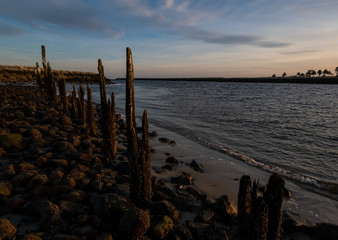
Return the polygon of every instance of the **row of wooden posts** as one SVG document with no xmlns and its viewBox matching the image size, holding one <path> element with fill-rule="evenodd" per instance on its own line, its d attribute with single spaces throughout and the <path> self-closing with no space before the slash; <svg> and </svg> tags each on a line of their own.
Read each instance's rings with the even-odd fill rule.
<svg viewBox="0 0 338 240">
<path fill-rule="evenodd" d="M 270 177 L 268 186 L 263 196 L 258 196 L 257 190 L 258 186 L 258 182 L 254 181 L 251 185 L 251 180 L 249 176 L 243 176 L 240 181 L 240 186 L 238 198 L 237 240 L 279 240 L 281 237 L 281 205 L 283 197 L 284 185 L 284 180 L 280 175 L 275 174 Z M 126 48 L 126 103 L 125 110 L 127 130 L 127 145 L 128 159 L 130 170 L 130 180 L 131 198 L 136 205 L 142 208 L 148 208 L 151 202 L 151 179 L 150 150 L 147 111 L 144 110 L 142 121 L 142 144 L 139 143 L 136 131 L 134 90 L 134 74 L 131 48 Z M 49 62 L 46 63 L 45 47 L 42 45 L 43 75 L 37 62 L 37 85 L 45 90 L 51 101 L 59 102 L 65 114 L 73 114 L 81 124 L 86 125 L 90 135 L 98 135 L 98 130 L 95 119 L 95 109 L 93 108 L 91 86 L 87 83 L 87 103 L 84 99 L 85 90 L 81 84 L 77 95 L 74 83 L 70 101 L 66 94 L 65 79 L 62 72 L 58 78 L 59 98 L 58 98 L 53 74 Z M 101 124 L 102 146 L 105 157 L 108 163 L 115 161 L 117 152 L 115 99 L 113 91 L 107 102 L 105 83 L 104 69 L 100 58 L 98 64 L 101 104 Z"/>
<path fill-rule="evenodd" d="M 126 66 L 126 105 L 127 145 L 128 159 L 130 170 L 130 180 L 131 198 L 137 206 L 144 208 L 149 207 L 151 200 L 151 180 L 150 149 L 147 111 L 144 110 L 142 121 L 142 143 L 139 145 L 136 129 L 134 91 L 134 76 L 132 54 L 131 49 L 127 47 L 126 52 L 127 57 Z M 86 126 L 89 134 L 94 135 L 98 135 L 98 128 L 95 119 L 95 111 L 92 101 L 92 93 L 90 85 L 87 83 L 87 101 L 84 100 L 85 91 L 82 85 L 79 86 L 78 97 L 74 83 L 73 89 L 70 99 L 66 94 L 66 84 L 62 71 L 58 77 L 59 98 L 57 95 L 55 79 L 49 62 L 46 62 L 46 52 L 43 44 L 41 48 L 43 64 L 43 73 L 36 62 L 36 73 L 37 85 L 45 91 L 49 99 L 55 103 L 59 103 L 62 109 L 65 114 L 71 114 L 78 119 L 79 123 Z M 101 121 L 102 147 L 105 158 L 108 163 L 116 161 L 117 148 L 116 133 L 116 122 L 115 99 L 113 91 L 107 101 L 105 82 L 104 69 L 101 59 L 98 59 L 98 67 L 100 88 L 101 108 Z"/>
</svg>

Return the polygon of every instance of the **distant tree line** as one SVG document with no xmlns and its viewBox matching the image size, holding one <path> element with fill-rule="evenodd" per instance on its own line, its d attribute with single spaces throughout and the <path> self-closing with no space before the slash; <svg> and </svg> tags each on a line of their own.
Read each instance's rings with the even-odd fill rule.
<svg viewBox="0 0 338 240">
<path fill-rule="evenodd" d="M 328 75 L 332 75 L 334 74 L 330 71 L 326 69 L 323 70 L 323 71 L 319 69 L 318 71 L 313 70 L 309 70 L 305 73 L 302 73 L 298 72 L 297 74 L 292 76 L 293 77 L 311 77 L 317 75 L 319 78 L 320 76 L 324 77 Z M 337 78 L 338 76 L 338 67 L 336 67 L 334 71 L 335 71 Z M 287 75 L 287 73 L 285 71 L 282 75 L 282 77 L 286 77 Z M 273 74 L 272 77 L 276 77 L 276 74 Z"/>
</svg>

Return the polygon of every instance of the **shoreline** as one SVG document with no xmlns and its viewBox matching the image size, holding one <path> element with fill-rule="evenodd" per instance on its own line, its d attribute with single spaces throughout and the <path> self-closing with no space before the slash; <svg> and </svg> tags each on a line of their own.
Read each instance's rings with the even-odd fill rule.
<svg viewBox="0 0 338 240">
<path fill-rule="evenodd" d="M 325 77 L 238 77 L 234 78 L 218 77 L 192 78 L 186 77 L 188 78 L 135 78 L 135 81 L 143 80 L 144 81 L 176 81 L 199 82 L 233 82 L 256 83 L 283 83 L 306 84 L 338 84 L 338 76 L 327 76 Z M 115 81 L 124 81 L 126 78 L 116 78 Z"/>
<path fill-rule="evenodd" d="M 248 175 L 253 179 L 259 180 L 260 184 L 266 185 L 269 179 L 271 173 L 245 163 L 228 155 L 206 147 L 199 144 L 191 140 L 177 134 L 156 126 L 151 126 L 150 130 L 154 129 L 159 132 L 159 136 L 165 136 L 177 143 L 174 147 L 164 145 L 161 143 L 152 142 L 162 154 L 170 149 L 173 156 L 186 163 L 195 160 L 203 165 L 205 169 L 205 173 L 200 173 L 192 171 L 182 166 L 182 171 L 188 171 L 195 179 L 195 183 L 198 189 L 214 199 L 216 199 L 226 193 L 232 201 L 237 205 L 237 198 L 239 186 L 239 179 L 244 175 Z M 337 207 L 337 201 L 308 190 L 304 189 L 290 180 L 285 179 L 285 187 L 291 192 L 291 198 L 283 200 L 282 209 L 296 213 L 306 218 L 311 225 L 322 222 L 334 224 L 338 223 L 338 215 L 331 210 Z M 154 165 L 160 164 L 162 160 L 156 160 L 159 153 L 155 153 Z M 218 160 L 218 163 L 211 163 L 207 160 L 214 160 Z"/>
<path fill-rule="evenodd" d="M 18 146 L 19 154 L 11 147 L 3 147 L 1 153 L 1 177 L 2 181 L 11 182 L 12 186 L 7 196 L 2 196 L 1 218 L 5 217 L 18 225 L 18 236 L 23 236 L 27 227 L 32 232 L 38 232 L 63 239 L 66 233 L 70 235 L 85 236 L 93 232 L 98 235 L 102 234 L 91 220 L 95 219 L 101 224 L 105 221 L 109 221 L 99 206 L 102 200 L 101 196 L 109 199 L 112 195 L 128 201 L 129 190 L 128 185 L 125 139 L 122 133 L 124 128 L 119 129 L 118 162 L 110 166 L 103 162 L 100 150 L 100 139 L 91 137 L 86 134 L 86 129 L 78 124 L 75 119 L 69 119 L 59 112 L 58 107 L 48 104 L 45 100 L 41 101 L 42 94 L 34 87 L 13 87 L 17 91 L 7 93 L 11 98 L 20 100 L 5 103 L 0 105 L 6 117 L 10 118 L 10 122 L 2 122 L 2 126 L 8 126 L 7 131 L 2 131 L 2 135 L 12 131 L 22 135 L 22 141 Z M 226 194 L 236 203 L 238 191 L 239 178 L 244 174 L 248 174 L 254 179 L 258 179 L 265 184 L 270 174 L 262 172 L 221 153 L 213 152 L 213 156 L 208 155 L 211 150 L 176 134 L 151 125 L 149 131 L 158 131 L 159 135 L 151 139 L 151 146 L 157 150 L 152 155 L 152 166 L 154 181 L 154 208 L 158 208 L 164 197 L 175 203 L 179 210 L 180 217 L 176 219 L 177 210 L 170 212 L 175 222 L 174 231 L 189 226 L 190 231 L 195 231 L 199 226 L 194 219 L 202 209 L 197 203 L 197 199 L 204 195 L 213 202 L 222 195 Z M 178 196 L 176 192 L 187 194 L 185 187 L 178 191 L 170 181 L 173 176 L 184 176 L 183 171 L 192 177 L 192 183 L 186 188 L 195 192 L 196 196 L 190 194 L 186 195 L 193 202 L 188 202 L 184 196 Z M 163 168 L 166 164 L 165 160 L 169 156 L 175 157 L 180 161 L 171 171 Z M 203 173 L 196 172 L 187 164 L 193 160 L 203 165 Z M 224 159 L 219 161 L 225 171 L 221 171 L 218 165 L 208 164 L 208 157 L 218 157 Z M 57 215 L 51 212 L 46 215 L 38 209 L 44 207 L 52 207 L 59 210 Z M 177 143 L 172 145 L 158 141 L 164 136 Z M 121 226 L 114 224 L 114 231 L 109 234 L 116 235 Z M 31 94 L 21 95 L 30 89 L 32 94 L 40 94 L 35 100 Z M 40 217 L 40 221 L 27 214 L 32 214 L 35 210 Z M 175 194 L 166 196 L 160 191 L 165 190 Z M 59 225 L 61 220 L 67 223 L 55 228 L 53 224 Z M 14 165 L 15 173 L 11 172 L 10 164 Z M 104 232 L 110 229 L 103 225 Z M 8 111 L 4 110 L 10 106 L 14 107 Z M 86 221 L 79 219 L 87 215 Z M 29 121 L 22 118 L 27 114 Z M 85 207 L 93 210 L 79 210 Z M 214 226 L 208 222 L 205 227 Z M 287 181 L 287 189 L 292 190 Z M 227 236 L 233 239 L 230 231 Z M 23 180 L 22 176 L 31 174 Z M 24 102 L 23 107 L 17 104 Z M 310 223 L 306 222 L 307 226 L 314 225 Z M 32 127 L 39 131 L 31 131 Z M 73 206 L 78 212 L 73 212 Z M 108 212 L 112 209 L 102 209 Z M 179 198 L 184 202 L 178 203 Z M 283 202 L 284 209 L 288 209 Z M 182 210 L 186 207 L 191 210 Z M 71 205 L 64 206 L 66 202 Z M 33 108 L 27 106 L 31 104 Z M 41 119 L 36 117 L 41 115 Z M 64 121 L 68 122 L 65 126 Z M 187 220 L 189 224 L 185 225 Z"/>
</svg>

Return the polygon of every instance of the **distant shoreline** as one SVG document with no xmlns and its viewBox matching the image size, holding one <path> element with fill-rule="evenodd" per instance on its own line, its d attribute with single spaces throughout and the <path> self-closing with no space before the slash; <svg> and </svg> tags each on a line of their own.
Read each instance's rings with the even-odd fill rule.
<svg viewBox="0 0 338 240">
<path fill-rule="evenodd" d="M 154 80 L 159 81 L 176 81 L 199 82 L 236 82 L 259 83 L 287 83 L 310 84 L 338 84 L 338 77 L 334 77 L 330 76 L 331 77 L 270 77 L 238 78 L 224 78 L 220 77 L 200 78 L 135 78 L 135 80 L 143 80 L 150 81 Z M 125 80 L 125 78 L 117 78 L 114 80 Z"/>
</svg>

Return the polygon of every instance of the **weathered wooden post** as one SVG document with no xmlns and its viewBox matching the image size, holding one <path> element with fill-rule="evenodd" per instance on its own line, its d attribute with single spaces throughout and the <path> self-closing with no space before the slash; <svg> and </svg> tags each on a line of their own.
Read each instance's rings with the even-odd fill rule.
<svg viewBox="0 0 338 240">
<path fill-rule="evenodd" d="M 97 128 L 95 120 L 95 114 L 92 99 L 92 91 L 90 86 L 88 82 L 87 84 L 87 119 L 88 123 L 89 131 L 91 135 L 96 135 L 97 133 Z"/>
<path fill-rule="evenodd" d="M 150 152 L 149 131 L 148 123 L 147 112 L 145 109 L 143 114 L 142 121 L 142 138 L 141 155 L 140 160 L 141 160 L 140 164 L 142 176 L 142 195 L 140 201 L 141 202 L 143 206 L 149 206 L 151 202 L 151 167 Z"/>
<path fill-rule="evenodd" d="M 255 199 L 254 210 L 252 214 L 251 229 L 251 238 L 247 238 L 249 239 L 254 240 L 266 240 L 268 235 L 268 207 L 263 198 L 259 197 L 259 198 Z"/>
<path fill-rule="evenodd" d="M 72 99 L 72 111 L 73 115 L 77 118 L 79 117 L 79 113 L 77 101 L 77 97 L 75 84 L 73 84 Z"/>
<path fill-rule="evenodd" d="M 281 208 L 283 197 L 284 186 L 285 184 L 283 178 L 278 174 L 274 173 L 269 179 L 269 181 L 266 192 L 264 194 L 264 199 L 265 201 L 268 206 L 268 235 L 267 239 L 270 240 L 280 240 L 281 238 L 281 229 L 282 217 Z"/>
<path fill-rule="evenodd" d="M 66 87 L 65 80 L 62 70 L 59 76 L 59 85 L 58 83 L 59 88 L 59 92 L 62 108 L 64 113 L 69 114 L 69 104 L 68 97 L 66 95 Z"/>
<path fill-rule="evenodd" d="M 101 107 L 101 129 L 103 140 L 103 149 L 105 153 L 106 160 L 109 162 L 112 160 L 111 151 L 111 130 L 109 130 L 109 122 L 108 118 L 109 118 L 111 122 L 111 116 L 108 116 L 112 113 L 111 112 L 108 108 L 107 100 L 106 95 L 105 81 L 104 70 L 101 59 L 98 59 L 98 65 L 99 77 L 100 87 Z"/>
<path fill-rule="evenodd" d="M 83 87 L 82 84 L 80 84 L 79 89 L 79 94 L 78 92 L 79 96 L 78 106 L 79 114 L 79 120 L 81 124 L 85 124 L 86 122 L 86 114 L 85 110 L 86 110 L 85 106 L 85 102 L 84 97 L 85 92 Z"/>
<path fill-rule="evenodd" d="M 115 97 L 113 91 L 111 94 L 111 129 L 112 147 L 111 145 L 112 153 L 112 160 L 115 161 L 116 159 L 117 149 L 116 132 L 116 118 L 115 101 Z"/>
<path fill-rule="evenodd" d="M 250 239 L 250 227 L 249 227 L 251 223 L 252 201 L 252 196 L 251 181 L 250 176 L 245 175 L 241 177 L 239 190 L 238 197 L 238 216 L 237 235 L 237 239 L 240 240 L 245 240 Z"/>
<path fill-rule="evenodd" d="M 37 84 L 39 88 L 42 88 L 41 73 L 41 72 L 38 62 L 36 62 L 36 76 Z"/>
<path fill-rule="evenodd" d="M 150 174 L 150 170 L 149 137 L 147 134 L 143 134 L 143 141 L 140 155 L 136 130 L 135 110 L 134 93 L 134 74 L 132 56 L 131 49 L 127 47 L 126 52 L 126 110 L 127 138 L 128 158 L 130 170 L 130 181 L 131 197 L 134 202 L 139 206 L 144 208 L 148 207 L 151 200 L 150 198 L 151 192 L 151 182 L 147 181 L 151 178 Z M 148 124 L 146 111 L 143 118 L 143 131 L 148 131 Z"/>
<path fill-rule="evenodd" d="M 42 58 L 43 65 L 44 69 L 46 65 L 47 67 L 46 60 L 46 55 L 45 46 L 43 45 L 41 45 L 41 48 Z"/>
</svg>

